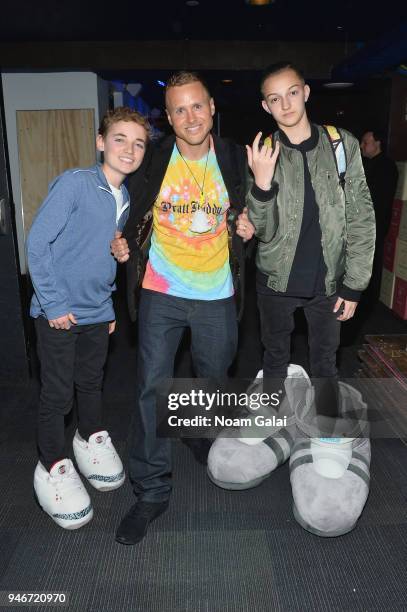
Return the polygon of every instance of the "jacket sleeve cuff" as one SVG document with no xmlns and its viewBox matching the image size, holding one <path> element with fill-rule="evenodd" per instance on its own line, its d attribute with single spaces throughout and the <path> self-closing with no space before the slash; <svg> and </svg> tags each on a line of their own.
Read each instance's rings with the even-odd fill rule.
<svg viewBox="0 0 407 612">
<path fill-rule="evenodd" d="M 362 291 L 352 289 L 343 284 L 338 292 L 338 295 L 345 300 L 353 301 L 355 302 L 359 302 L 361 297 Z"/>
<path fill-rule="evenodd" d="M 274 182 L 272 182 L 270 190 L 266 190 L 260 189 L 254 182 L 251 191 L 251 193 L 255 199 L 261 202 L 266 202 L 270 200 L 275 194 L 277 188 L 277 184 Z"/>
</svg>

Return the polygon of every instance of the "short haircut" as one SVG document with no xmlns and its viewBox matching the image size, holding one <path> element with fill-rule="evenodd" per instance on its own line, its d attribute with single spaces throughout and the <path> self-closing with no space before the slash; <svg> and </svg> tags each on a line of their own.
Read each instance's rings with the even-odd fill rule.
<svg viewBox="0 0 407 612">
<path fill-rule="evenodd" d="M 286 70 L 293 70 L 304 84 L 305 82 L 305 78 L 302 69 L 293 63 L 289 61 L 280 61 L 282 62 L 277 62 L 270 65 L 263 71 L 263 73 L 260 84 L 260 90 L 263 95 L 263 87 L 266 80 L 271 76 L 277 74 Z"/>
<path fill-rule="evenodd" d="M 373 129 L 368 129 L 363 133 L 366 133 L 371 132 L 375 141 L 380 141 L 380 142 L 383 146 L 385 143 L 385 137 L 383 131 L 377 128 L 371 128 Z"/>
<path fill-rule="evenodd" d="M 112 125 L 121 121 L 136 123 L 145 129 L 148 141 L 151 135 L 151 127 L 149 122 L 146 117 L 145 117 L 138 112 L 126 106 L 116 107 L 114 110 L 108 110 L 101 120 L 98 132 L 104 139 Z"/>
<path fill-rule="evenodd" d="M 201 83 L 207 93 L 209 98 L 211 98 L 209 88 L 204 78 L 196 72 L 190 71 L 180 71 L 171 75 L 167 81 L 165 90 L 165 94 L 167 94 L 168 90 L 174 87 L 177 87 L 196 82 Z"/>
</svg>

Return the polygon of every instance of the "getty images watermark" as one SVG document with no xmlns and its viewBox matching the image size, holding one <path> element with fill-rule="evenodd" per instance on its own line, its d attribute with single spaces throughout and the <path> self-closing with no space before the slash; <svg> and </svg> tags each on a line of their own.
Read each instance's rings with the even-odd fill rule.
<svg viewBox="0 0 407 612">
<path fill-rule="evenodd" d="M 287 416 L 279 415 L 279 409 L 283 394 L 282 389 L 272 393 L 258 392 L 250 392 L 224 391 L 218 388 L 214 390 L 208 390 L 208 385 L 203 384 L 201 388 L 190 388 L 179 391 L 161 392 L 159 396 L 159 434 L 173 437 L 185 435 L 189 436 L 210 435 L 210 431 L 231 427 L 238 428 L 255 426 L 257 428 L 267 427 L 278 428 L 287 426 Z"/>
<path fill-rule="evenodd" d="M 205 379 L 167 379 L 157 390 L 157 436 L 162 437 L 181 437 L 214 438 L 218 436 L 248 438 L 262 438 L 275 435 L 280 429 L 288 427 L 294 423 L 307 437 L 337 437 L 338 432 L 341 437 L 407 438 L 406 399 L 406 388 L 395 378 L 358 378 L 335 380 L 337 379 L 293 378 L 284 380 L 284 393 L 281 387 L 281 379 L 254 379 L 231 379 L 216 381 Z M 266 393 L 264 389 L 274 392 Z"/>
</svg>

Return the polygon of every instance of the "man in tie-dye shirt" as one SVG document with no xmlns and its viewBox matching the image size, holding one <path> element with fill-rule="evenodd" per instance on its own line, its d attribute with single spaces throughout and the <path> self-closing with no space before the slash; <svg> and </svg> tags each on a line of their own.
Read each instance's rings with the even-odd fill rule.
<svg viewBox="0 0 407 612">
<path fill-rule="evenodd" d="M 230 206 L 229 197 L 216 158 L 215 152 L 208 147 L 202 158 L 195 160 L 185 159 L 176 143 L 159 193 L 153 208 L 153 232 L 146 270 L 142 285 L 146 289 L 184 298 L 203 300 L 217 300 L 231 297 L 234 292 L 229 260 L 228 236 L 226 220 L 227 212 Z"/>
<path fill-rule="evenodd" d="M 237 331 L 236 292 L 241 295 L 244 276 L 244 254 L 243 241 L 246 216 L 244 210 L 246 187 L 246 155 L 244 149 L 211 133 L 215 108 L 207 86 L 196 73 L 182 72 L 170 77 L 166 89 L 166 109 L 169 122 L 176 134 L 147 151 L 142 167 L 129 183 L 129 189 L 134 205 L 123 235 L 112 242 L 112 252 L 120 262 L 127 261 L 127 273 L 130 314 L 135 317 L 135 294 L 137 282 L 142 281 L 138 314 L 138 341 L 137 404 L 130 435 L 129 475 L 138 501 L 123 519 L 116 534 L 116 540 L 123 544 L 135 544 L 143 538 L 151 521 L 167 509 L 171 490 L 171 455 L 170 440 L 156 437 L 156 393 L 159 383 L 174 376 L 174 358 L 185 329 L 191 329 L 191 352 L 195 372 L 198 377 L 218 380 L 226 377 L 237 348 Z M 148 253 L 148 261 L 143 275 L 143 249 Z M 239 215 L 239 236 L 235 230 L 235 221 Z"/>
</svg>

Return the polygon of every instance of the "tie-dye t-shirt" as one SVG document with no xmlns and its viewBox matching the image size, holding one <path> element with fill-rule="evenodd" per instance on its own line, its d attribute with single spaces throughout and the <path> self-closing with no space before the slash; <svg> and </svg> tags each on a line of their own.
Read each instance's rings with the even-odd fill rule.
<svg viewBox="0 0 407 612">
<path fill-rule="evenodd" d="M 209 156 L 197 161 L 183 160 L 175 145 L 159 194 L 153 208 L 153 230 L 147 266 L 142 286 L 144 288 L 180 297 L 192 299 L 212 300 L 230 297 L 234 293 L 229 261 L 228 234 L 226 220 L 226 214 L 230 205 L 228 196 L 214 152 L 210 151 Z M 203 184 L 204 174 L 203 199 L 199 185 Z"/>
</svg>

